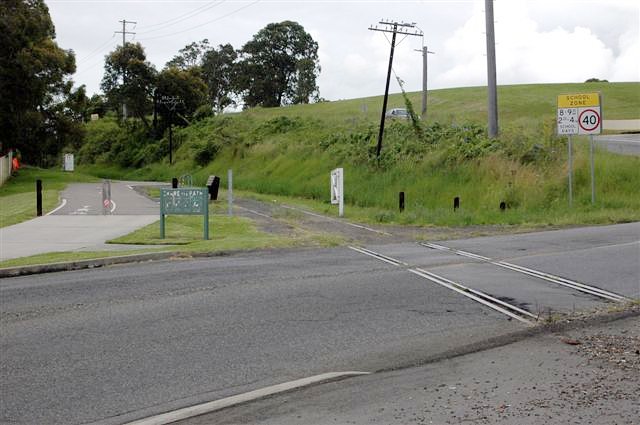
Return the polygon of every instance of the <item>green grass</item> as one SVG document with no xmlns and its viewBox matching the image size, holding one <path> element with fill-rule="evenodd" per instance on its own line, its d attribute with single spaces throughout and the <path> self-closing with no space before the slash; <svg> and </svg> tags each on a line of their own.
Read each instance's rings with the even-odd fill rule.
<svg viewBox="0 0 640 425">
<path fill-rule="evenodd" d="M 8 260 L 0 262 L 0 268 L 76 261 L 155 252 L 174 252 L 179 255 L 271 248 L 280 248 L 314 246 L 335 246 L 343 242 L 341 237 L 299 230 L 293 235 L 276 235 L 262 232 L 248 219 L 240 217 L 230 217 L 218 215 L 210 215 L 209 219 L 210 233 L 210 240 L 203 240 L 203 225 L 201 217 L 191 216 L 167 216 L 165 240 L 159 238 L 159 223 L 154 223 L 124 236 L 109 241 L 107 243 L 140 245 L 138 249 L 86 252 L 55 252 Z M 159 247 L 155 245 L 168 245 L 165 247 Z"/>
<path fill-rule="evenodd" d="M 42 197 L 43 213 L 53 210 L 59 204 L 59 193 L 70 183 L 99 181 L 96 177 L 78 172 L 69 173 L 60 170 L 35 168 L 26 166 L 20 169 L 17 174 L 0 187 L 0 227 L 16 224 L 36 217 L 36 180 L 42 180 L 43 188 Z"/>
<path fill-rule="evenodd" d="M 463 133 L 468 129 L 486 122 L 486 87 L 433 90 L 429 97 L 429 116 L 423 123 L 441 122 L 444 129 L 458 129 L 456 134 L 434 129 L 436 140 L 425 141 L 416 137 L 409 125 L 398 123 L 387 126 L 381 164 L 372 161 L 370 153 L 375 146 L 381 99 L 377 97 L 268 109 L 258 108 L 201 121 L 175 132 L 175 162 L 171 167 L 164 161 L 133 169 L 121 169 L 103 165 L 93 166 L 93 172 L 100 176 L 168 181 L 183 174 L 192 174 L 195 184 L 202 185 L 210 174 L 221 176 L 221 187 L 226 187 L 226 170 L 234 169 L 234 187 L 249 192 L 287 197 L 306 198 L 319 203 L 321 209 L 328 208 L 328 176 L 331 169 L 342 166 L 345 170 L 345 193 L 348 218 L 370 222 L 454 226 L 493 224 L 528 226 L 625 222 L 640 219 L 640 158 L 596 152 L 597 202 L 591 206 L 587 138 L 575 138 L 575 200 L 573 209 L 568 208 L 566 177 L 566 139 L 554 136 L 557 94 L 600 90 L 603 98 L 603 116 L 608 119 L 639 118 L 640 83 L 591 83 L 505 86 L 499 87 L 500 124 L 501 134 L 496 144 Z M 403 214 L 398 212 L 398 194 L 405 191 L 407 208 Z M 210 154 L 213 160 L 202 167 L 195 161 L 202 152 Z M 390 97 L 389 107 L 403 106 L 404 101 L 400 93 Z M 454 213 L 451 204 L 456 196 L 461 198 L 461 209 Z M 420 93 L 409 93 L 414 105 L 419 105 Z M 502 200 L 511 207 L 503 213 L 498 208 Z"/>
<path fill-rule="evenodd" d="M 124 244 L 159 245 L 163 244 L 178 245 L 177 250 L 181 252 L 214 252 L 218 251 L 269 248 L 276 248 L 311 245 L 322 246 L 339 244 L 338 239 L 316 234 L 300 231 L 292 237 L 266 233 L 258 230 L 250 220 L 242 217 L 231 217 L 219 215 L 209 215 L 210 240 L 203 240 L 203 221 L 201 217 L 193 216 L 167 216 L 165 228 L 165 239 L 159 239 L 159 223 L 152 224 L 119 238 L 109 241 L 111 243 Z"/>
<path fill-rule="evenodd" d="M 7 260 L 0 262 L 0 268 L 18 267 L 23 266 L 51 264 L 65 262 L 73 262 L 77 261 L 97 259 L 155 252 L 167 251 L 169 248 L 160 249 L 156 248 L 145 248 L 145 249 L 102 251 L 63 252 L 55 252 L 47 253 Z"/>
</svg>

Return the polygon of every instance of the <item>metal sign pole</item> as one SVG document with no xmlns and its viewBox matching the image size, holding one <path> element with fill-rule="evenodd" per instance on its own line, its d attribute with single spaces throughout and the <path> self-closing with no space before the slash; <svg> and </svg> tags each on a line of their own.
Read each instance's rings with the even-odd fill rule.
<svg viewBox="0 0 640 425">
<path fill-rule="evenodd" d="M 590 161 L 591 183 L 591 200 L 592 204 L 595 204 L 595 181 L 594 158 L 594 139 L 593 135 L 590 135 Z"/>
<path fill-rule="evenodd" d="M 572 137 L 570 134 L 568 137 L 568 169 L 569 167 L 568 174 L 568 188 L 569 206 L 571 209 L 572 205 L 573 196 L 572 191 L 572 179 L 573 169 L 572 146 Z"/>
</svg>

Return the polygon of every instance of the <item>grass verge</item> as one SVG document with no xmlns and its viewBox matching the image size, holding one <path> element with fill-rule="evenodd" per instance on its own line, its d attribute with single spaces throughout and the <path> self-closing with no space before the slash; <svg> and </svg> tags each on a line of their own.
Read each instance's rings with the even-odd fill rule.
<svg viewBox="0 0 640 425">
<path fill-rule="evenodd" d="M 0 188 L 0 228 L 22 222 L 36 217 L 36 182 L 39 178 L 43 183 L 42 201 L 43 205 L 43 213 L 53 210 L 59 204 L 59 192 L 65 189 L 68 183 L 95 182 L 100 180 L 87 174 L 75 172 L 71 173 L 55 169 L 43 169 L 26 166 L 20 170 Z"/>
<path fill-rule="evenodd" d="M 124 250 L 81 252 L 55 252 L 8 260 L 0 262 L 0 268 L 68 262 L 156 252 L 175 252 L 179 254 L 213 253 L 217 252 L 275 248 L 335 246 L 343 242 L 340 237 L 297 229 L 290 235 L 275 235 L 260 231 L 251 220 L 240 217 L 230 217 L 219 215 L 209 215 L 210 240 L 203 240 L 203 227 L 202 218 L 197 216 L 168 216 L 166 226 L 166 239 L 159 239 L 159 226 L 157 222 L 144 227 L 127 235 L 109 241 L 107 243 L 139 245 L 137 249 Z M 156 245 L 167 245 L 165 249 Z"/>
</svg>

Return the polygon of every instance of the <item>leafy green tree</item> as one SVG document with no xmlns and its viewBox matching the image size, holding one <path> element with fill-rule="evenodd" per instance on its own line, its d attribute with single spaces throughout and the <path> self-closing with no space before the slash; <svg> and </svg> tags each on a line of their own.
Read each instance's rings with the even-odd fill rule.
<svg viewBox="0 0 640 425">
<path fill-rule="evenodd" d="M 0 5 L 0 100 L 0 152 L 12 147 L 20 149 L 24 160 L 29 163 L 38 163 L 46 166 L 48 156 L 56 156 L 65 142 L 65 131 L 77 124 L 72 120 L 63 126 L 59 121 L 64 111 L 63 103 L 73 87 L 69 77 L 75 70 L 75 58 L 73 52 L 60 48 L 55 41 L 55 29 L 50 17 L 48 9 L 43 0 L 1 0 Z"/>
<path fill-rule="evenodd" d="M 198 107 L 206 102 L 207 92 L 207 86 L 201 78 L 197 69 L 192 69 L 184 70 L 174 67 L 167 67 L 157 76 L 156 97 L 158 103 L 157 110 L 166 123 L 169 116 L 173 113 L 183 117 L 183 123 L 187 119 L 191 117 Z M 168 105 L 162 99 L 174 98 L 178 101 L 173 105 Z"/>
<path fill-rule="evenodd" d="M 87 113 L 89 117 L 93 114 L 98 114 L 101 118 L 105 115 L 108 109 L 107 99 L 101 94 L 93 94 L 88 101 L 87 106 Z"/>
<path fill-rule="evenodd" d="M 246 106 L 250 107 L 259 105 L 269 107 L 295 103 L 306 103 L 317 98 L 318 90 L 316 80 L 320 70 L 318 58 L 318 45 L 299 23 L 289 21 L 277 23 L 271 23 L 254 35 L 253 39 L 244 45 L 240 52 L 241 57 L 237 77 L 237 87 L 241 91 Z"/>
<path fill-rule="evenodd" d="M 165 65 L 167 68 L 174 67 L 185 70 L 199 66 L 202 62 L 204 56 L 210 47 L 208 39 L 204 39 L 199 42 L 193 42 L 179 50 L 179 54 L 175 56 Z"/>
<path fill-rule="evenodd" d="M 119 106 L 125 104 L 127 108 L 127 115 L 131 114 L 141 120 L 147 128 L 150 128 L 146 115 L 151 113 L 153 105 L 153 90 L 155 86 L 156 74 L 155 68 L 147 61 L 144 49 L 140 43 L 127 43 L 123 46 L 119 46 L 105 57 L 105 73 L 101 83 L 101 87 L 111 107 L 118 110 Z"/>
<path fill-rule="evenodd" d="M 236 78 L 236 67 L 237 53 L 231 44 L 219 45 L 217 49 L 211 49 L 206 52 L 203 57 L 201 66 L 204 79 L 207 84 L 209 101 L 213 108 L 220 114 L 227 107 L 235 104 L 233 97 L 234 89 Z"/>
</svg>

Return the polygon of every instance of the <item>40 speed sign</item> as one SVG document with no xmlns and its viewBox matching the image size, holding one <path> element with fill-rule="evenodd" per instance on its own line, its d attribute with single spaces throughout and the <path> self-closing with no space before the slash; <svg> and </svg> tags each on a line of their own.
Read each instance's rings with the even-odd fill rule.
<svg viewBox="0 0 640 425">
<path fill-rule="evenodd" d="M 559 95 L 557 101 L 557 129 L 558 135 L 579 135 L 600 134 L 602 129 L 601 104 L 600 93 L 580 93 L 578 94 L 567 94 Z"/>
</svg>

